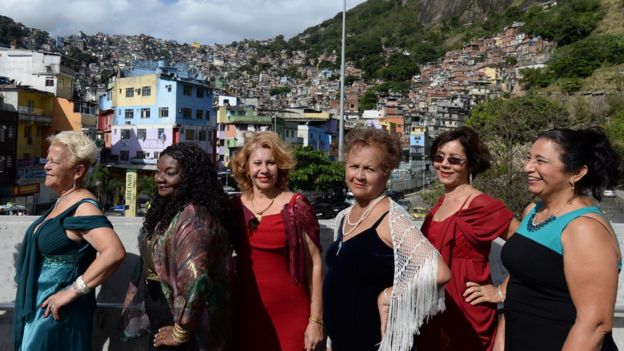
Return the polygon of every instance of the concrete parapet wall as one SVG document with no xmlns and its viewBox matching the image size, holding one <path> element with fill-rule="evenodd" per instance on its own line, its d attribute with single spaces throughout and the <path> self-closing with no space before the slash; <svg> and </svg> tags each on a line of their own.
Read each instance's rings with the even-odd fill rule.
<svg viewBox="0 0 624 351">
<path fill-rule="evenodd" d="M 113 350 L 118 351 L 131 350 L 136 351 L 145 350 L 148 340 L 140 339 L 125 343 L 120 341 L 121 324 L 120 311 L 117 306 L 123 302 L 129 280 L 139 258 L 137 238 L 143 219 L 111 216 L 109 218 L 126 249 L 127 255 L 119 270 L 97 290 L 97 300 L 99 305 L 95 318 L 94 338 L 95 350 Z M 38 217 L 30 216 L 0 216 L 0 265 L 3 269 L 0 273 L 0 305 L 8 306 L 14 301 L 16 287 L 14 278 L 19 246 L 26 229 Z M 3 311 L 0 307 L 0 350 L 12 350 L 11 340 L 12 308 L 7 308 Z M 501 281 L 506 272 L 500 261 L 500 252 L 503 241 L 497 240 L 493 246 L 490 258 L 492 268 L 493 280 L 496 284 Z M 623 313 L 618 312 L 614 317 L 614 337 L 618 346 L 624 349 L 624 308 Z M 328 247 L 333 240 L 333 220 L 321 220 L 321 241 L 324 248 Z M 624 281 L 621 275 L 616 304 L 624 307 L 624 285 Z M 613 224 L 620 243 L 624 242 L 624 223 Z"/>
</svg>

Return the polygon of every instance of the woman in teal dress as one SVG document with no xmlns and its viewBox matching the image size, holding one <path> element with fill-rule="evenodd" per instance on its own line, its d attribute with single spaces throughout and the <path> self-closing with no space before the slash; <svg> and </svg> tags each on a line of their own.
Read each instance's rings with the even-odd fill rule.
<svg viewBox="0 0 624 351">
<path fill-rule="evenodd" d="M 95 308 L 95 296 L 94 289 L 112 274 L 124 258 L 125 251 L 111 224 L 103 214 L 93 194 L 82 187 L 83 181 L 89 167 L 95 160 L 98 153 L 94 143 L 81 133 L 67 130 L 49 138 L 50 146 L 45 167 L 46 174 L 45 185 L 58 194 L 57 202 L 27 229 L 20 250 L 16 275 L 17 289 L 13 327 L 14 349 L 23 351 L 92 350 L 92 327 Z"/>
</svg>

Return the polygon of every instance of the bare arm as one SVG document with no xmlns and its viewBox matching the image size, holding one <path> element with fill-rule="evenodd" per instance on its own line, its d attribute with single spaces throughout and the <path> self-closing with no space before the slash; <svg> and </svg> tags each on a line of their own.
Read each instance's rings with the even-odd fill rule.
<svg viewBox="0 0 624 351">
<path fill-rule="evenodd" d="M 71 230 L 67 230 L 67 234 L 70 239 L 75 239 L 80 236 L 90 244 L 98 253 L 94 261 L 91 263 L 82 276 L 84 282 L 88 288 L 94 288 L 103 283 L 110 275 L 114 273 L 125 257 L 125 250 L 116 233 L 111 228 L 101 227 L 82 232 Z M 70 303 L 79 296 L 78 292 L 73 289 L 67 289 L 58 292 L 47 299 L 41 306 L 46 309 L 45 317 L 51 312 L 57 321 L 59 317 L 58 311 L 61 307 Z M 75 217 L 84 216 L 101 215 L 103 214 L 97 207 L 92 204 L 85 203 L 79 206 L 75 213 Z"/>
<path fill-rule="evenodd" d="M 307 351 L 315 350 L 323 340 L 323 327 L 322 323 L 323 317 L 322 292 L 323 276 L 323 263 L 319 248 L 314 243 L 306 233 L 305 236 L 306 272 L 308 287 L 310 294 L 310 319 L 305 332 L 305 337 L 304 344 Z"/>
<path fill-rule="evenodd" d="M 564 231 L 562 236 L 564 271 L 572 300 L 577 311 L 576 320 L 569 333 L 563 347 L 563 351 L 584 350 L 600 350 L 605 334 L 611 331 L 617 289 L 618 275 L 618 261 L 619 253 L 614 235 L 595 219 L 580 217 L 572 222 Z"/>
</svg>

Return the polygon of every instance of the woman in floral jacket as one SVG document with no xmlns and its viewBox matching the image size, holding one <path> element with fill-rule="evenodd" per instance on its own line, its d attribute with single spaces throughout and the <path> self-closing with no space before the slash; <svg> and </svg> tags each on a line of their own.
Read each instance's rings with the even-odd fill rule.
<svg viewBox="0 0 624 351">
<path fill-rule="evenodd" d="M 232 271 L 232 253 L 229 240 L 228 225 L 227 198 L 219 183 L 215 169 L 207 153 L 193 144 L 176 144 L 165 149 L 158 160 L 155 178 L 157 193 L 147 214 L 139 241 L 142 261 L 141 277 L 138 285 L 130 289 L 126 298 L 126 306 L 136 301 L 138 297 L 143 297 L 146 317 L 129 310 L 126 314 L 126 336 L 140 335 L 142 330 L 150 332 L 150 350 L 223 350 L 228 348 L 230 282 Z M 145 323 L 148 319 L 149 327 Z"/>
</svg>

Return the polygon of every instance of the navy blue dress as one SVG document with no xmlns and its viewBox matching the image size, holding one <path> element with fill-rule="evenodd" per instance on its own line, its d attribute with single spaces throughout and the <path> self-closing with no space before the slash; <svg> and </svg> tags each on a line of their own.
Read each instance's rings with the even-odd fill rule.
<svg viewBox="0 0 624 351">
<path fill-rule="evenodd" d="M 387 211 L 372 227 L 342 243 L 342 224 L 340 227 L 337 240 L 331 244 L 326 254 L 327 271 L 325 277 L 323 289 L 324 315 L 324 323 L 328 336 L 332 342 L 332 351 L 356 350 L 360 351 L 377 350 L 381 340 L 380 321 L 377 303 L 377 299 L 382 290 L 393 285 L 394 265 L 394 258 L 393 249 L 389 247 L 379 238 L 376 229 L 379 224 L 387 214 Z"/>
<path fill-rule="evenodd" d="M 505 350 L 518 351 L 540 351 L 561 350 L 569 332 L 576 319 L 576 310 L 571 298 L 564 273 L 563 250 L 560 237 L 565 227 L 573 220 L 587 213 L 594 213 L 602 215 L 599 209 L 593 206 L 577 209 L 561 216 L 537 229 L 529 229 L 529 223 L 542 204 L 538 203 L 534 208 L 522 221 L 517 231 L 507 242 L 502 249 L 501 260 L 510 273 L 505 304 Z M 608 351 L 618 350 L 609 332 L 605 337 L 601 350 Z"/>
</svg>

